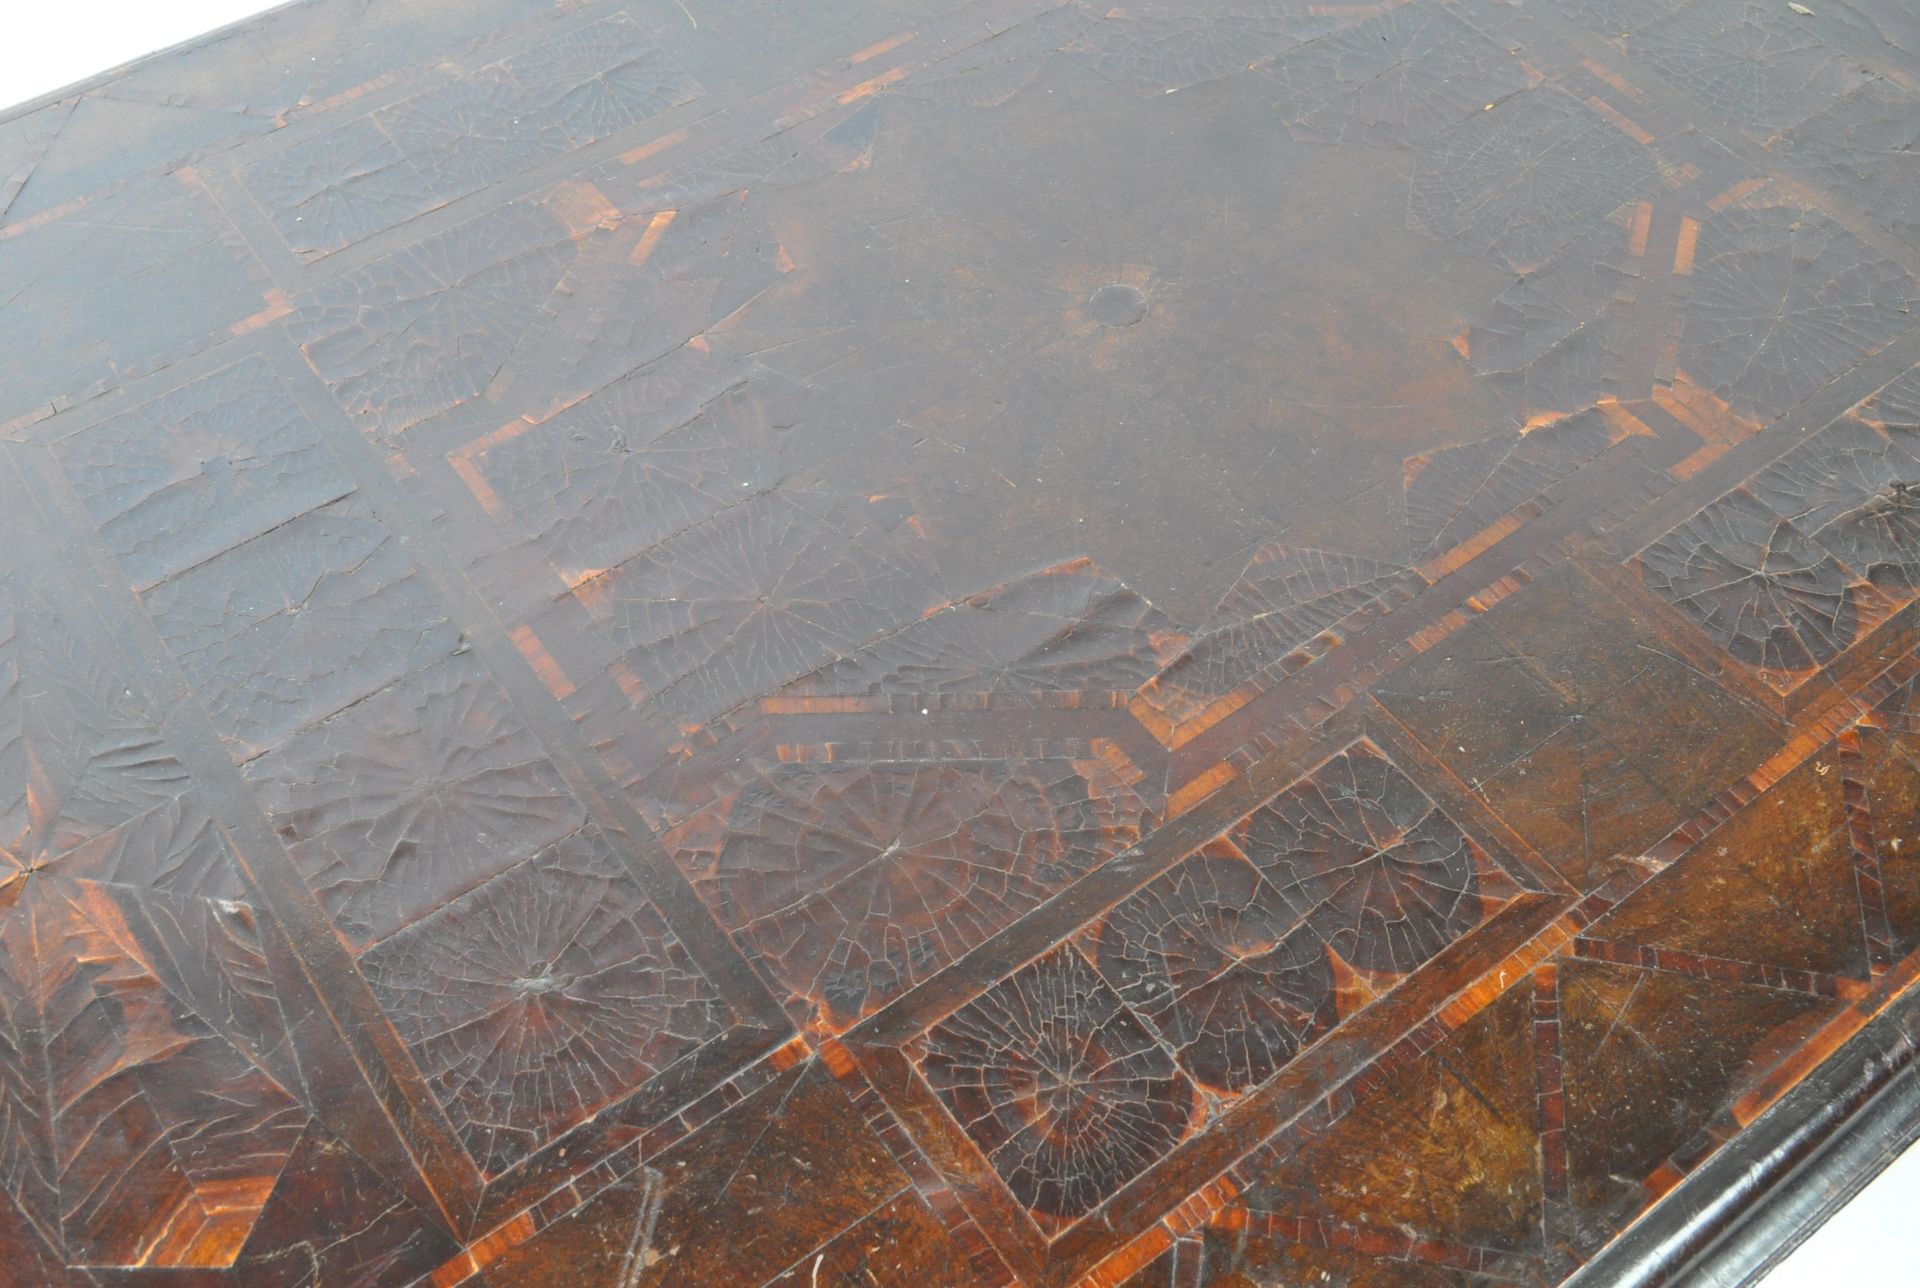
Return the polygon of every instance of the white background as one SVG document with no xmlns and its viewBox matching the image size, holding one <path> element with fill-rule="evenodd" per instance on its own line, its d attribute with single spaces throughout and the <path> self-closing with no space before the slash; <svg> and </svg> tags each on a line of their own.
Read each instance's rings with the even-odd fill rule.
<svg viewBox="0 0 1920 1288">
<path fill-rule="evenodd" d="M 141 56 L 277 6 L 279 0 L 0 0 L 0 110 L 58 89 Z"/>
<path fill-rule="evenodd" d="M 1920 1204 L 1920 1149 L 1911 1148 L 1765 1279 L 1766 1288 L 1834 1288 L 1837 1284 L 1857 1288 L 1920 1282 L 1920 1271 L 1912 1245 L 1912 1234 Z"/>
<path fill-rule="evenodd" d="M 0 109 L 57 90 L 99 72 L 275 6 L 258 0 L 18 0 L 11 0 L 0 25 Z M 1868 1285 L 1920 1282 L 1909 1235 L 1920 1208 L 1920 1150 L 1899 1161 L 1767 1279 L 1768 1288 L 1831 1288 L 1833 1284 Z M 806 0 L 810 3 L 854 3 L 858 0 Z"/>
</svg>

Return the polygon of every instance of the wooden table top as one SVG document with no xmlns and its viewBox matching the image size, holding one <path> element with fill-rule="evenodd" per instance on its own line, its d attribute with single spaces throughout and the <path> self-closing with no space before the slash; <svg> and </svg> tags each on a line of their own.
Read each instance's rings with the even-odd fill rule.
<svg viewBox="0 0 1920 1288">
<path fill-rule="evenodd" d="M 1908 1004 L 1920 966 L 1920 18 L 1905 0 L 1147 0 L 314 0 L 139 63 L 0 117 L 0 1283 L 105 1287 L 649 1285 L 1544 1285 L 1606 1274 L 1620 1234 L 1681 1227 L 1686 1178 L 1789 1127 L 1850 1043 Z"/>
</svg>

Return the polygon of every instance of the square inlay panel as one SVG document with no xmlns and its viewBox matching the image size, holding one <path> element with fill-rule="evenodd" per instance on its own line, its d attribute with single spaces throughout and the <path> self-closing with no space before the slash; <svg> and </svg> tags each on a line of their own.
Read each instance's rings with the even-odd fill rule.
<svg viewBox="0 0 1920 1288">
<path fill-rule="evenodd" d="M 1907 0 L 1367 0 L 867 0 L 304 0 L 0 113 L 0 1204 L 0 1280 L 32 1284 L 566 1288 L 891 1286 L 1177 1288 L 1637 1282 L 1731 1274 L 1670 1250 L 1765 1260 L 1806 1193 L 1850 1193 L 1861 1172 L 1802 1158 L 1841 1129 L 1893 1142 L 1920 1004 L 1920 29 Z"/>
</svg>

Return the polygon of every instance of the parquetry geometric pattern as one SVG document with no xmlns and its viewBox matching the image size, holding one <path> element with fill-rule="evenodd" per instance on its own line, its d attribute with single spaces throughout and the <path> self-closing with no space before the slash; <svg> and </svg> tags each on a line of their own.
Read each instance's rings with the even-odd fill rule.
<svg viewBox="0 0 1920 1288">
<path fill-rule="evenodd" d="M 1920 976 L 1920 30 L 1897 0 L 1576 0 L 1572 3 L 919 0 L 800 6 L 748 0 L 310 0 L 0 117 L 0 1279 L 40 1285 L 1247 1284 L 1559 1283 Z"/>
</svg>

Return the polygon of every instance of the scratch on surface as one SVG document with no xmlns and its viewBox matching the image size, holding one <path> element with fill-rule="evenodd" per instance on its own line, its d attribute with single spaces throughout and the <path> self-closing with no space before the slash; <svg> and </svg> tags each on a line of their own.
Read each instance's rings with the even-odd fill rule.
<svg viewBox="0 0 1920 1288">
<path fill-rule="evenodd" d="M 637 1288 L 641 1273 L 657 1260 L 651 1246 L 655 1227 L 666 1189 L 664 1174 L 659 1169 L 644 1165 L 640 1170 L 640 1198 L 633 1226 L 623 1259 L 617 1288 Z"/>
</svg>

